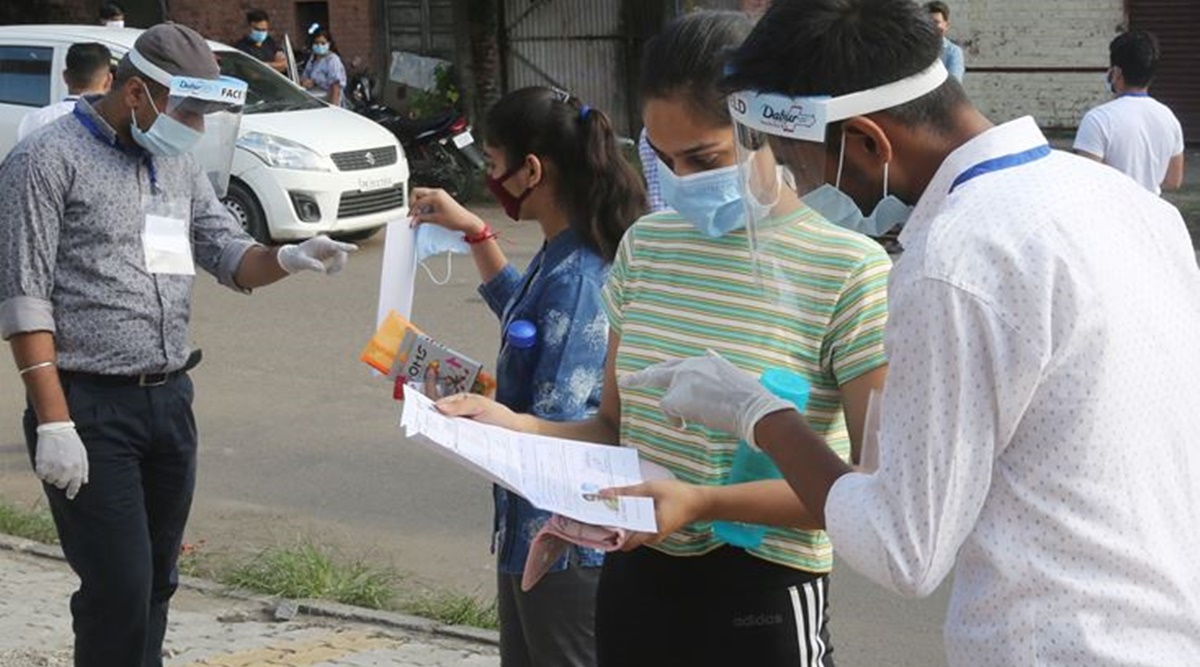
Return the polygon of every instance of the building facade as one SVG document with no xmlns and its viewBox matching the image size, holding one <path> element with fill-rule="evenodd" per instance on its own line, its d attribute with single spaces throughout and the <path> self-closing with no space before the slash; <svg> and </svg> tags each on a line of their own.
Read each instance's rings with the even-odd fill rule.
<svg viewBox="0 0 1200 667">
<path fill-rule="evenodd" d="M 392 51 L 404 50 L 454 61 L 461 86 L 476 114 L 504 91 L 544 83 L 568 90 L 610 113 L 619 130 L 632 136 L 639 127 L 636 82 L 642 44 L 674 14 L 701 8 L 740 9 L 758 14 L 770 0 L 122 0 L 133 25 L 148 25 L 166 17 L 193 26 L 214 40 L 234 42 L 246 32 L 244 12 L 253 7 L 269 12 L 276 35 L 287 32 L 299 43 L 312 21 L 330 26 L 347 66 L 357 62 L 385 80 Z M 1193 36 L 1200 23 L 1200 0 L 950 0 L 950 37 L 965 49 L 967 69 L 965 88 L 979 107 L 997 122 L 1032 114 L 1045 128 L 1073 129 L 1086 110 L 1106 100 L 1105 79 L 1110 39 L 1130 25 L 1155 31 L 1162 43 L 1163 67 L 1151 91 L 1179 115 L 1190 143 L 1200 141 L 1200 41 Z M 76 21 L 93 22 L 99 0 L 39 0 Z M 391 104 L 399 101 L 393 86 L 383 98 Z"/>
</svg>

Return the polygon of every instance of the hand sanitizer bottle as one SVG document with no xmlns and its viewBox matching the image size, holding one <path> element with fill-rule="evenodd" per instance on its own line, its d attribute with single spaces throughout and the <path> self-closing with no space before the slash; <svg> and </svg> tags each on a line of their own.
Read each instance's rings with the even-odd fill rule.
<svg viewBox="0 0 1200 667">
<path fill-rule="evenodd" d="M 738 446 L 727 484 L 734 484 L 762 480 L 781 479 L 782 475 L 769 456 L 763 452 L 753 450 L 742 440 Z M 760 383 L 778 397 L 791 402 L 799 412 L 804 413 L 812 385 L 802 376 L 787 369 L 769 368 L 761 374 Z M 738 522 L 715 521 L 713 525 L 715 536 L 728 544 L 742 548 L 755 548 L 760 546 L 767 530 L 767 526 Z"/>
</svg>

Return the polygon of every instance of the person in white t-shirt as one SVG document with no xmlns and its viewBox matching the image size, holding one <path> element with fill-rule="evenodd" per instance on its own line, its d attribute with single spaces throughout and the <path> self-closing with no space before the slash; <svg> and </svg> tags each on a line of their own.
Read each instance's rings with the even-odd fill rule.
<svg viewBox="0 0 1200 667">
<path fill-rule="evenodd" d="M 66 69 L 61 73 L 68 88 L 68 94 L 64 100 L 29 113 L 23 117 L 18 127 L 18 142 L 35 131 L 72 112 L 78 99 L 83 96 L 94 94 L 104 94 L 108 92 L 113 79 L 111 67 L 112 55 L 108 48 L 98 43 L 76 43 L 69 48 L 66 59 Z"/>
<path fill-rule="evenodd" d="M 1074 142 L 1074 151 L 1081 155 L 1107 164 L 1123 172 L 1154 193 L 1160 195 L 1162 189 L 1175 190 L 1182 184 L 1184 169 L 1184 144 L 1181 124 L 1168 107 L 1149 96 L 1148 90 L 1160 58 L 1160 51 L 1156 37 L 1147 31 L 1135 30 L 1118 35 L 1110 44 L 1110 68 L 1107 75 L 1108 87 L 1116 95 L 1114 99 L 1089 111 L 1082 120 Z"/>
</svg>

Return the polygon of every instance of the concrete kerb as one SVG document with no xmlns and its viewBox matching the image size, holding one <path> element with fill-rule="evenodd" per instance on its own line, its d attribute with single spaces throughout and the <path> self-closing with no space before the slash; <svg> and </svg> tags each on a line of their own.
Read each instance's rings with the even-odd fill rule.
<svg viewBox="0 0 1200 667">
<path fill-rule="evenodd" d="M 495 646 L 499 646 L 499 632 L 460 625 L 446 625 L 430 619 L 399 613 L 365 608 L 328 601 L 304 599 L 290 601 L 299 614 L 329 618 L 364 624 L 388 627 L 411 632 L 441 636 Z M 180 576 L 180 586 L 213 597 L 223 597 L 260 604 L 266 611 L 273 611 L 285 600 L 277 596 L 270 596 L 235 588 L 209 580 L 188 576 Z M 49 545 L 0 533 L 0 549 L 61 561 L 66 561 L 61 549 L 56 545 Z"/>
</svg>

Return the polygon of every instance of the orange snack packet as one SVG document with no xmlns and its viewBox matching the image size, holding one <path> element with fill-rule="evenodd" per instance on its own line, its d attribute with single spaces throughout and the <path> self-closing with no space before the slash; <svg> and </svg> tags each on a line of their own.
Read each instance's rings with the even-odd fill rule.
<svg viewBox="0 0 1200 667">
<path fill-rule="evenodd" d="M 423 333 L 409 321 L 394 311 L 389 311 L 383 322 L 361 352 L 360 359 L 382 374 L 386 375 L 390 372 L 401 344 L 407 331 L 414 331 L 419 334 Z"/>
</svg>

